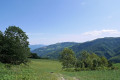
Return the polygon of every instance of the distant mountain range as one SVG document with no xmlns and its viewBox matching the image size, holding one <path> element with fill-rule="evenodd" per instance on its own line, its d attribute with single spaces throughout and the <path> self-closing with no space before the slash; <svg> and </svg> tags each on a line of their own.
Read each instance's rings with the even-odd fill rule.
<svg viewBox="0 0 120 80">
<path fill-rule="evenodd" d="M 36 44 L 38 45 L 29 45 L 29 47 L 31 51 L 38 48 L 43 47 L 48 45 Z"/>
<path fill-rule="evenodd" d="M 95 40 L 82 43 L 78 43 L 70 42 L 59 43 L 43 47 L 33 50 L 32 52 L 36 53 L 40 56 L 42 57 L 46 57 L 54 59 L 58 59 L 59 58 L 59 54 L 63 49 L 67 47 L 72 49 L 76 54 L 76 57 L 81 51 L 85 50 L 91 53 L 93 52 L 98 55 L 100 56 L 104 56 L 108 59 L 112 61 L 119 62 L 120 62 L 120 38 L 118 37 L 116 38 L 112 37 L 109 37 L 105 38 L 100 38 Z"/>
</svg>

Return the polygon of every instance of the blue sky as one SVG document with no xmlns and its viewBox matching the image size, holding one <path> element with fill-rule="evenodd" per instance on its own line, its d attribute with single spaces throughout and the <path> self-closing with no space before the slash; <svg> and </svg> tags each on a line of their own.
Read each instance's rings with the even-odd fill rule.
<svg viewBox="0 0 120 80">
<path fill-rule="evenodd" d="M 94 39 L 104 37 L 120 37 L 120 4 L 119 6 L 120 0 L 0 0 L 0 29 L 3 33 L 7 27 L 13 25 L 18 26 L 26 32 L 29 37 L 30 44 L 53 44 L 59 42 L 64 42 L 68 41 L 73 42 L 83 42 Z"/>
</svg>

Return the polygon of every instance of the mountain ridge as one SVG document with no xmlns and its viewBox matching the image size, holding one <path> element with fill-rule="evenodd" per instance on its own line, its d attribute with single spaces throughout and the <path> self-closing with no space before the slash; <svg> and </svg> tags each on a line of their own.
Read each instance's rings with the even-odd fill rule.
<svg viewBox="0 0 120 80">
<path fill-rule="evenodd" d="M 38 48 L 43 47 L 48 45 L 41 44 L 37 44 L 35 45 L 29 45 L 29 47 L 31 51 Z"/>
<path fill-rule="evenodd" d="M 89 41 L 82 43 L 76 43 L 72 42 L 74 43 L 69 42 L 59 43 L 59 45 L 58 44 L 54 44 L 47 46 L 46 47 L 42 52 L 42 49 L 44 48 L 39 48 L 33 51 L 33 52 L 38 54 L 39 56 L 43 57 L 47 57 L 53 59 L 57 59 L 59 58 L 59 54 L 63 49 L 67 47 L 73 50 L 76 54 L 76 57 L 81 51 L 85 50 L 91 53 L 94 53 L 98 55 L 99 56 L 104 56 L 108 59 L 112 61 L 114 60 L 115 62 L 115 59 L 118 63 L 120 60 L 117 58 L 120 58 L 119 56 L 120 54 L 120 37 L 106 37 L 104 38 L 100 38 L 90 41 Z M 52 50 L 51 47 L 55 49 Z M 60 47 L 57 46 L 61 45 Z M 67 46 L 62 46 L 65 45 Z"/>
</svg>

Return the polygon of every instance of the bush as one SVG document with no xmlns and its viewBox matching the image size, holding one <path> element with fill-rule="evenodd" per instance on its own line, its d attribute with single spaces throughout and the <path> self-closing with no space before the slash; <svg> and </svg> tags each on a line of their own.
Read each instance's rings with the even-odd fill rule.
<svg viewBox="0 0 120 80">
<path fill-rule="evenodd" d="M 40 57 L 35 53 L 31 53 L 29 58 L 37 59 L 41 59 L 41 57 Z"/>
<path fill-rule="evenodd" d="M 13 66 L 11 64 L 5 64 L 5 68 L 9 69 Z"/>
</svg>

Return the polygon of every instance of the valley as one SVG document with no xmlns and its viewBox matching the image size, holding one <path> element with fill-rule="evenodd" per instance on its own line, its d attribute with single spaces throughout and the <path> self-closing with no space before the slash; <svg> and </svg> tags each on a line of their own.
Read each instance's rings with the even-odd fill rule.
<svg viewBox="0 0 120 80">
<path fill-rule="evenodd" d="M 0 0 L 0 80 L 120 80 L 120 0 Z"/>
</svg>

